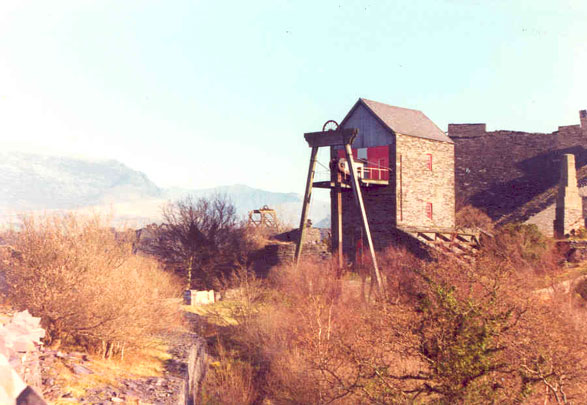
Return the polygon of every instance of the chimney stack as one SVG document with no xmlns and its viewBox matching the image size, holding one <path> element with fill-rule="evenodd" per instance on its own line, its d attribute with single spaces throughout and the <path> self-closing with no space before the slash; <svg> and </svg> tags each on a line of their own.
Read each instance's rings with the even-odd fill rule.
<svg viewBox="0 0 587 405">
<path fill-rule="evenodd" d="M 580 116 L 580 121 L 581 127 L 587 134 L 587 110 L 580 110 L 579 114 Z"/>
<path fill-rule="evenodd" d="M 583 217 L 582 199 L 579 193 L 576 174 L 575 156 L 572 153 L 563 155 L 557 196 L 556 201 L 556 215 L 554 223 L 554 234 L 556 238 L 566 238 L 574 231 L 581 227 L 586 226 Z"/>
</svg>

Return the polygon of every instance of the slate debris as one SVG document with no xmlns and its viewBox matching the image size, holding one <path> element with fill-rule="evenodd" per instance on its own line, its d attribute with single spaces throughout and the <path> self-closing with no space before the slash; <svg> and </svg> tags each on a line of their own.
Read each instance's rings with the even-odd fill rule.
<svg viewBox="0 0 587 405">
<path fill-rule="evenodd" d="M 86 354 L 77 352 L 69 353 L 43 348 L 40 356 L 42 379 L 42 393 L 45 399 L 50 400 L 60 399 L 60 401 L 83 404 L 102 404 L 133 403 L 137 401 L 142 404 L 176 405 L 182 393 L 187 367 L 188 349 L 197 336 L 192 333 L 175 333 L 165 336 L 170 345 L 170 353 L 173 357 L 166 364 L 166 369 L 163 376 L 138 378 L 128 378 L 120 380 L 116 386 L 106 385 L 90 389 L 86 393 L 82 398 L 74 398 L 72 393 L 64 391 L 63 387 L 59 386 L 54 376 L 50 373 L 56 361 L 61 362 L 77 375 L 93 374 L 91 359 Z"/>
</svg>

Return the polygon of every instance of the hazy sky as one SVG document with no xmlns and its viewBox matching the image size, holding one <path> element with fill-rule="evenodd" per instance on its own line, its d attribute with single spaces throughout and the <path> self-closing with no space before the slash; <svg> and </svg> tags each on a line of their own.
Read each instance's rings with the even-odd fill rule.
<svg viewBox="0 0 587 405">
<path fill-rule="evenodd" d="M 159 185 L 198 188 L 239 183 L 270 190 L 303 192 L 309 149 L 302 136 L 304 132 L 319 130 L 327 119 L 340 120 L 359 97 L 422 110 L 444 130 L 449 122 L 487 122 L 488 128 L 551 132 L 559 125 L 577 124 L 578 110 L 587 108 L 587 0 L 539 0 L 279 1 L 92 1 L 0 0 L 0 148 L 118 160 L 145 173 Z"/>
</svg>

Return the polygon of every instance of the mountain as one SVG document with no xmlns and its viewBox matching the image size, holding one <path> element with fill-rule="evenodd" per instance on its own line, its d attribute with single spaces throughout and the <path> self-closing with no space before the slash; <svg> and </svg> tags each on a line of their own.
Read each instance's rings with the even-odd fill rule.
<svg viewBox="0 0 587 405">
<path fill-rule="evenodd" d="M 0 152 L 0 208 L 15 210 L 58 209 L 73 209 L 92 205 L 109 204 L 123 201 L 140 200 L 148 198 L 162 198 L 163 192 L 145 174 L 134 170 L 114 160 L 90 160 L 50 156 L 17 152 Z"/>
<path fill-rule="evenodd" d="M 294 193 L 284 193 L 274 192 L 257 189 L 241 184 L 236 185 L 222 186 L 204 189 L 167 189 L 166 196 L 171 199 L 175 199 L 190 195 L 196 198 L 203 197 L 208 197 L 216 195 L 224 196 L 228 196 L 239 210 L 248 212 L 253 209 L 261 208 L 264 205 L 272 206 L 294 202 L 301 203 L 301 195 Z"/>
<path fill-rule="evenodd" d="M 242 216 L 246 216 L 249 211 L 267 206 L 276 210 L 280 222 L 294 226 L 298 226 L 302 203 L 302 195 L 295 193 L 284 193 L 274 192 L 257 189 L 241 184 L 236 185 L 222 186 L 205 189 L 196 189 L 192 190 L 184 189 L 173 189 L 167 190 L 166 194 L 170 200 L 176 200 L 189 195 L 195 198 L 206 197 L 210 197 L 216 195 L 225 196 L 230 199 L 237 209 L 237 213 Z M 313 198 L 311 206 L 310 217 L 314 223 L 321 221 L 324 217 L 329 216 L 330 205 L 328 201 Z"/>
<path fill-rule="evenodd" d="M 248 212 L 266 205 L 276 210 L 280 223 L 297 227 L 301 210 L 302 198 L 301 194 L 273 192 L 257 189 L 244 185 L 222 186 L 204 189 L 163 189 L 154 184 L 144 173 L 134 170 L 116 160 L 92 160 L 50 156 L 27 153 L 0 152 L 0 219 L 13 221 L 14 213 L 23 211 L 72 210 L 105 212 L 113 216 L 117 225 L 140 226 L 161 220 L 161 208 L 166 203 L 190 196 L 196 198 L 223 195 L 228 197 L 236 207 L 238 216 L 246 218 Z M 313 198 L 310 217 L 315 224 L 329 215 L 329 202 Z"/>
</svg>

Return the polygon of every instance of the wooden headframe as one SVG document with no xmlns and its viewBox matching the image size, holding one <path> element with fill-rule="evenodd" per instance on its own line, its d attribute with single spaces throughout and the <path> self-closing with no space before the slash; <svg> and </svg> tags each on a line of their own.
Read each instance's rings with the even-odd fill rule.
<svg viewBox="0 0 587 405">
<path fill-rule="evenodd" d="M 311 154 L 305 191 L 303 201 L 302 212 L 300 220 L 299 237 L 295 255 L 295 266 L 297 267 L 301 256 L 306 228 L 307 219 L 315 171 L 317 154 L 319 147 L 343 146 L 349 166 L 351 181 L 351 186 L 355 200 L 361 215 L 362 228 L 367 240 L 373 266 L 373 276 L 376 280 L 379 293 L 383 295 L 383 281 L 378 267 L 370 231 L 362 196 L 360 185 L 355 168 L 351 146 L 355 139 L 358 133 L 358 129 L 354 128 L 347 128 L 334 130 L 317 132 L 305 133 L 304 137 L 312 149 Z M 339 245 L 339 251 L 343 247 Z"/>
</svg>

